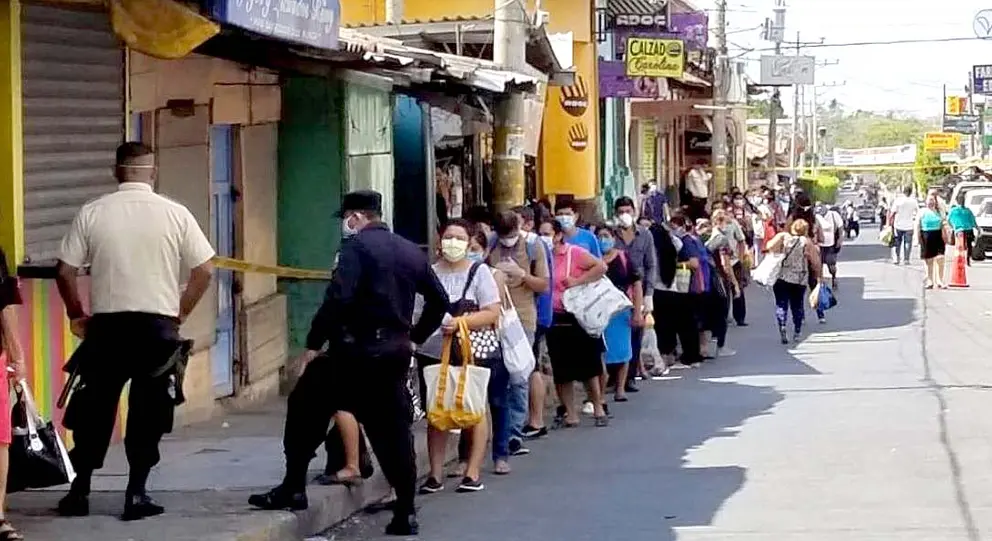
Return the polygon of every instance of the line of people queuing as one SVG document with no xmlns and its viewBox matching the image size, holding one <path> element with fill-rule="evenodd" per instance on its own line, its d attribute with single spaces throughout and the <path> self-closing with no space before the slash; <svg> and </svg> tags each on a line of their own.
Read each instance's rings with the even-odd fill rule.
<svg viewBox="0 0 992 541">
<path fill-rule="evenodd" d="M 324 483 L 354 486 L 372 474 L 371 460 L 364 446 L 364 430 L 397 497 L 388 534 L 409 535 L 419 532 L 413 502 L 415 493 L 430 495 L 448 488 L 446 479 L 456 479 L 456 492 L 471 493 L 485 490 L 483 470 L 489 453 L 494 475 L 511 474 L 511 458 L 529 454 L 528 441 L 548 437 L 550 428 L 572 429 L 588 415 L 596 428 L 608 428 L 615 404 L 627 402 L 639 390 L 638 381 L 734 354 L 727 341 L 730 323 L 747 326 L 746 288 L 755 259 L 770 250 L 788 252 L 801 245 L 802 266 L 787 256 L 780 281 L 775 287 L 780 324 L 784 330 L 786 311 L 791 308 L 798 336 L 804 311 L 799 299 L 809 280 L 818 279 L 822 244 L 840 239 L 843 223 L 821 228 L 807 197 L 795 199 L 800 206 L 786 214 L 772 192 L 724 194 L 706 208 L 688 206 L 672 211 L 648 190 L 637 202 L 625 196 L 614 201 L 610 222 L 595 225 L 581 221 L 575 204 L 565 199 L 551 212 L 548 204 L 523 206 L 491 216 L 469 211 L 469 219 L 451 219 L 440 228 L 436 253 L 429 259 L 381 224 L 381 197 L 372 191 L 347 194 L 341 212 L 346 234 L 334 278 L 308 336 L 305 371 L 289 399 L 285 439 L 287 474 L 282 484 L 267 493 L 252 496 L 249 503 L 262 509 L 306 509 L 306 468 L 322 441 L 329 451 Z M 500 355 L 473 358 L 490 371 L 486 392 L 488 412 L 483 421 L 459 430 L 457 466 L 444 470 L 449 431 L 428 423 L 429 474 L 418 490 L 410 427 L 415 415 L 403 373 L 413 352 L 422 404 L 430 393 L 425 373 L 444 359 L 447 338 L 468 331 L 473 337 L 499 332 L 501 315 L 508 306 L 515 309 L 537 360 L 530 376 L 514 380 Z M 568 290 L 604 280 L 627 297 L 627 308 L 613 315 L 600 335 L 589 332 L 565 306 Z M 659 356 L 653 364 L 641 361 L 642 344 L 647 330 L 655 334 Z M 547 384 L 552 382 L 559 404 L 550 423 L 545 414 Z M 577 382 L 586 390 L 583 403 L 575 394 Z M 823 229 L 837 233 L 824 240 Z"/>
</svg>

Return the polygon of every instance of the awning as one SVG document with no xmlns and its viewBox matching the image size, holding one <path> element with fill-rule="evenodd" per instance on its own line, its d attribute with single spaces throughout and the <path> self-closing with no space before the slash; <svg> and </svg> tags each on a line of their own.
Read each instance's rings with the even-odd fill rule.
<svg viewBox="0 0 992 541">
<path fill-rule="evenodd" d="M 495 23 L 492 18 L 466 17 L 447 17 L 440 19 L 423 19 L 405 20 L 400 24 L 370 24 L 354 25 L 350 29 L 374 37 L 394 39 L 408 46 L 425 49 L 431 46 L 444 47 L 447 53 L 455 52 L 453 48 L 459 45 L 478 47 L 480 52 L 489 52 L 490 56 L 494 35 Z M 544 26 L 531 29 L 527 50 L 527 60 L 534 71 L 545 74 L 551 83 L 565 85 L 572 84 L 574 76 L 574 67 L 563 65 L 561 60 L 555 53 L 552 41 Z"/>
</svg>

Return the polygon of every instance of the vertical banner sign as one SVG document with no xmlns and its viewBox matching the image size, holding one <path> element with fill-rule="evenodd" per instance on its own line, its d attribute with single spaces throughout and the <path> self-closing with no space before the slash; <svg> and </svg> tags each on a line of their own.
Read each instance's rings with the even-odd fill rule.
<svg viewBox="0 0 992 541">
<path fill-rule="evenodd" d="M 681 77 L 684 71 L 685 53 L 683 42 L 677 39 L 668 39 L 628 37 L 625 52 L 626 74 L 631 77 Z"/>
<path fill-rule="evenodd" d="M 977 65 L 973 67 L 972 73 L 973 83 L 973 92 L 979 94 L 992 94 L 992 65 Z"/>
<path fill-rule="evenodd" d="M 644 183 L 656 178 L 657 166 L 657 129 L 655 119 L 641 119 L 637 122 L 641 132 L 641 154 L 640 177 Z"/>
<path fill-rule="evenodd" d="M 597 68 L 597 43 L 573 42 L 573 59 L 576 70 L 574 85 L 548 88 L 541 145 L 542 153 L 542 183 L 545 194 L 571 194 L 577 199 L 591 199 L 597 194 L 599 168 L 599 120 L 598 105 L 599 101 Z"/>
</svg>

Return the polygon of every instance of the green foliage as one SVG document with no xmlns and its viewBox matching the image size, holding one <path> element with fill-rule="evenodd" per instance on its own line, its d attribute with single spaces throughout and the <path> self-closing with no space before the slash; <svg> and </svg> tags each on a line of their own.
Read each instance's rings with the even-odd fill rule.
<svg viewBox="0 0 992 541">
<path fill-rule="evenodd" d="M 821 173 L 815 177 L 809 174 L 800 175 L 799 183 L 801 188 L 808 193 L 814 202 L 835 203 L 840 183 L 840 179 L 835 176 Z"/>
<path fill-rule="evenodd" d="M 916 159 L 913 172 L 913 179 L 919 193 L 925 193 L 930 186 L 938 183 L 945 177 L 951 173 L 951 169 L 941 163 L 938 155 L 933 153 L 924 151 L 922 137 L 917 143 L 917 150 Z"/>
</svg>

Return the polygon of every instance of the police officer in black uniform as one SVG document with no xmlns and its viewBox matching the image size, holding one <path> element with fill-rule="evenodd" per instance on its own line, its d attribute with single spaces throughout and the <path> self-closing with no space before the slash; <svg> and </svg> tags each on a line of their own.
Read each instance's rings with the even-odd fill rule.
<svg viewBox="0 0 992 541">
<path fill-rule="evenodd" d="M 287 472 L 282 484 L 267 493 L 252 496 L 248 503 L 259 508 L 301 510 L 308 506 L 305 489 L 308 464 L 323 441 L 333 414 L 339 410 L 353 412 L 364 427 L 385 476 L 397 494 L 393 520 L 386 528 L 387 535 L 416 535 L 418 531 L 414 506 L 416 469 L 411 422 L 411 406 L 406 384 L 413 344 L 422 343 L 440 326 L 444 313 L 448 311 L 448 297 L 420 247 L 391 232 L 381 220 L 381 194 L 373 191 L 359 191 L 346 194 L 340 212 L 345 237 L 334 276 L 311 326 L 303 359 L 307 367 L 289 398 L 284 438 Z M 425 298 L 423 314 L 415 326 L 411 322 L 417 293 Z M 328 353 L 318 353 L 329 343 Z"/>
</svg>

